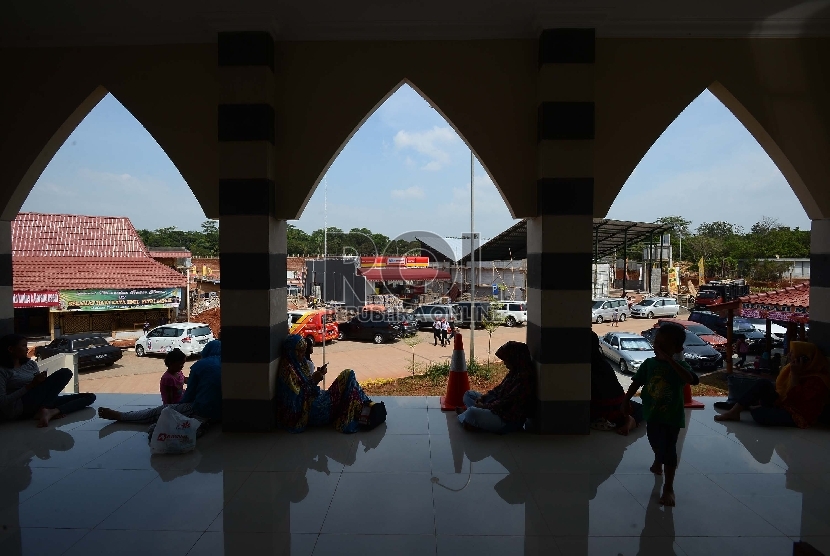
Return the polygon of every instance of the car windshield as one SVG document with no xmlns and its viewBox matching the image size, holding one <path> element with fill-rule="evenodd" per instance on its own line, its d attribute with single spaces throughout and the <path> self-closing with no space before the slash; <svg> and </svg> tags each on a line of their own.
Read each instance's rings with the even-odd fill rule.
<svg viewBox="0 0 830 556">
<path fill-rule="evenodd" d="M 651 351 L 652 347 L 649 343 L 645 338 L 620 338 L 620 349 L 624 351 Z"/>
<path fill-rule="evenodd" d="M 654 304 L 654 300 L 651 300 L 647 299 L 640 302 L 641 307 L 642 306 L 650 306 Z"/>
<path fill-rule="evenodd" d="M 693 333 L 686 331 L 686 339 L 683 346 L 703 346 L 708 345 L 700 337 Z"/>
<path fill-rule="evenodd" d="M 685 327 L 688 331 L 698 335 L 703 334 L 708 335 L 712 335 L 716 333 L 707 327 L 703 325 L 699 324 L 690 324 Z"/>
<path fill-rule="evenodd" d="M 742 319 L 740 320 L 733 320 L 733 331 L 742 332 L 750 332 L 755 330 L 754 326 L 748 321 Z"/>
<path fill-rule="evenodd" d="M 592 306 L 592 310 L 599 309 L 602 305 L 605 302 L 601 300 L 594 300 Z"/>
</svg>

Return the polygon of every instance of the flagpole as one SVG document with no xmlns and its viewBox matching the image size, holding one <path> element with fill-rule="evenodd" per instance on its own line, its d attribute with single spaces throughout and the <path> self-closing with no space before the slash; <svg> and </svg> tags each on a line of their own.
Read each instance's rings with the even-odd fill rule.
<svg viewBox="0 0 830 556">
<path fill-rule="evenodd" d="M 470 199 L 471 203 L 470 226 L 470 233 L 471 251 L 470 255 L 471 269 L 471 300 L 470 308 L 471 314 L 470 337 L 470 364 L 474 363 L 475 359 L 474 354 L 474 336 L 476 324 L 475 287 L 475 254 L 474 231 L 474 154 L 471 147 L 471 153 L 470 164 L 471 172 L 470 176 L 471 180 L 471 194 Z"/>
</svg>

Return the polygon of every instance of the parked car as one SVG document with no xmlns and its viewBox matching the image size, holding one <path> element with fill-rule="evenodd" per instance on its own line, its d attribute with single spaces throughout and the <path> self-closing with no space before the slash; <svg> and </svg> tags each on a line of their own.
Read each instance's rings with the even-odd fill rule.
<svg viewBox="0 0 830 556">
<path fill-rule="evenodd" d="M 679 312 L 679 306 L 674 298 L 666 297 L 656 297 L 652 298 L 646 298 L 642 300 L 637 304 L 631 307 L 631 316 L 643 318 L 668 317 L 673 318 L 677 316 Z"/>
<path fill-rule="evenodd" d="M 472 317 L 471 302 L 468 301 L 464 302 L 458 302 L 453 305 L 457 311 L 456 323 L 458 326 L 469 327 L 472 321 Z M 490 302 L 475 302 L 475 316 L 476 328 L 483 328 L 482 322 L 486 320 L 490 310 Z"/>
<path fill-rule="evenodd" d="M 387 311 L 385 314 L 390 320 L 401 325 L 401 337 L 408 337 L 416 335 L 419 327 L 417 322 L 411 313 L 402 311 Z"/>
<path fill-rule="evenodd" d="M 177 348 L 189 356 L 200 353 L 206 344 L 214 339 L 210 327 L 204 323 L 184 322 L 186 323 L 175 323 L 159 326 L 151 330 L 136 341 L 135 348 L 136 356 L 140 357 L 152 353 L 167 353 Z"/>
<path fill-rule="evenodd" d="M 460 311 L 455 305 L 445 304 L 431 304 L 418 306 L 412 314 L 417 323 L 419 328 L 431 328 L 436 318 L 447 318 L 452 324 L 460 322 Z"/>
<path fill-rule="evenodd" d="M 491 304 L 494 310 L 496 318 L 502 321 L 506 326 L 511 327 L 527 323 L 527 304 L 523 301 L 498 301 Z"/>
<path fill-rule="evenodd" d="M 376 344 L 380 344 L 400 338 L 404 333 L 402 324 L 393 316 L 380 312 L 369 311 L 360 313 L 348 322 L 340 324 L 338 328 L 339 332 L 338 339 L 343 340 L 365 340 L 372 341 Z"/>
<path fill-rule="evenodd" d="M 612 321 L 615 310 L 618 314 L 618 320 L 623 321 L 632 314 L 626 299 L 616 299 L 600 298 L 592 300 L 592 322 L 597 323 L 601 323 L 604 321 Z"/>
<path fill-rule="evenodd" d="M 733 337 L 733 341 L 737 341 L 738 337 L 743 337 L 748 343 L 750 349 L 750 353 L 760 353 L 765 350 L 765 334 L 757 330 L 748 320 L 741 317 L 734 317 L 732 329 Z M 725 337 L 727 336 L 727 318 L 708 311 L 694 311 L 689 315 L 689 320 L 700 323 L 712 329 L 719 334 Z"/>
<path fill-rule="evenodd" d="M 770 327 L 773 345 L 779 347 L 783 346 L 787 330 L 785 327 L 774 322 L 770 322 Z M 746 318 L 742 317 L 743 320 L 749 323 L 758 331 L 766 336 L 766 319 L 758 318 Z"/>
<path fill-rule="evenodd" d="M 655 355 L 651 344 L 642 336 L 636 333 L 616 332 L 609 332 L 600 338 L 600 350 L 604 356 L 619 364 L 620 371 L 624 373 L 635 373 L 645 360 Z"/>
<path fill-rule="evenodd" d="M 78 364 L 80 369 L 88 368 L 96 366 L 110 366 L 123 357 L 121 349 L 111 345 L 103 335 L 92 335 L 88 333 L 83 333 L 59 337 L 44 346 L 35 347 L 35 354 L 38 359 L 45 359 L 63 353 L 78 353 L 79 359 Z"/>
<path fill-rule="evenodd" d="M 317 345 L 335 340 L 339 337 L 339 327 L 336 321 L 335 313 L 333 310 L 319 309 L 304 310 L 292 311 L 288 313 L 288 322 L 289 334 L 297 334 L 307 339 L 311 339 L 312 342 Z M 325 336 L 323 332 L 324 326 L 325 322 Z"/>
<path fill-rule="evenodd" d="M 681 326 L 688 331 L 693 333 L 700 337 L 705 342 L 721 353 L 726 351 L 727 342 L 726 338 L 718 334 L 714 331 L 703 325 L 692 321 L 677 319 L 659 319 L 653 328 L 658 328 L 668 323 L 675 324 Z"/>
<path fill-rule="evenodd" d="M 686 331 L 686 338 L 683 348 L 683 354 L 686 361 L 694 370 L 703 371 L 713 371 L 719 368 L 723 365 L 723 356 L 711 346 L 694 333 Z M 653 346 L 654 338 L 659 328 L 652 328 L 641 332 L 642 336 Z"/>
</svg>

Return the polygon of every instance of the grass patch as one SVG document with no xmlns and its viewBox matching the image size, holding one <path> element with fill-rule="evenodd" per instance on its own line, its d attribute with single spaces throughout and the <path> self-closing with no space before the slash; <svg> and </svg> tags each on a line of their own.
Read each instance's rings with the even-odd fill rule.
<svg viewBox="0 0 830 556">
<path fill-rule="evenodd" d="M 366 393 L 371 396 L 440 396 L 446 394 L 446 386 L 449 373 L 449 362 L 433 363 L 418 369 L 415 375 L 396 379 L 381 379 L 369 381 L 362 384 Z M 503 363 L 491 363 L 489 369 L 486 363 L 477 362 L 468 366 L 468 375 L 471 389 L 483 392 L 487 391 L 498 385 L 507 374 L 507 370 Z"/>
</svg>

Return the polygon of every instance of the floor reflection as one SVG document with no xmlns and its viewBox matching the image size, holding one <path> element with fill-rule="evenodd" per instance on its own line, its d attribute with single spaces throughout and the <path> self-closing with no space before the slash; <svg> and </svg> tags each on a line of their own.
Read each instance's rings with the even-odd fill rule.
<svg viewBox="0 0 830 556">
<path fill-rule="evenodd" d="M 0 424 L 0 554 L 14 556 L 34 554 L 232 554 L 364 555 L 368 553 L 420 554 L 631 555 L 792 554 L 794 540 L 805 540 L 830 555 L 830 434 L 827 430 L 765 429 L 748 422 L 720 424 L 713 422 L 711 407 L 687 414 L 688 426 L 681 432 L 676 509 L 657 505 L 663 481 L 647 471 L 653 458 L 643 426 L 627 437 L 596 431 L 587 436 L 545 437 L 521 433 L 502 436 L 466 432 L 458 425 L 455 414 L 437 411 L 434 399 L 389 399 L 389 422 L 372 432 L 344 435 L 320 428 L 300 434 L 224 434 L 217 427 L 200 438 L 193 453 L 176 456 L 150 455 L 145 426 L 109 424 L 96 418 L 93 409 L 77 413 L 42 431 L 27 422 Z M 129 401 L 135 408 L 150 400 L 138 397 Z M 117 406 L 120 399 L 112 395 L 105 403 Z"/>
</svg>

